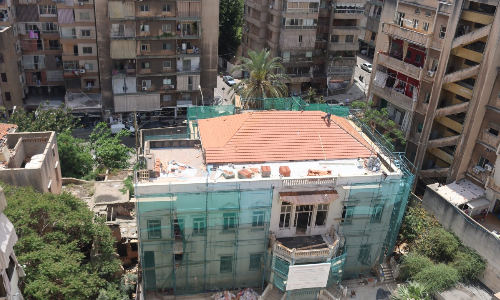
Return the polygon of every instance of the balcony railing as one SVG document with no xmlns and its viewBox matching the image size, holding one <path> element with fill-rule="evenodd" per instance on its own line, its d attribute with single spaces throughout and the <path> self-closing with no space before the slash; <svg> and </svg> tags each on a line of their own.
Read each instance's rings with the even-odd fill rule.
<svg viewBox="0 0 500 300">
<path fill-rule="evenodd" d="M 70 35 L 62 34 L 60 35 L 62 39 L 76 39 L 78 38 L 77 35 Z"/>
<path fill-rule="evenodd" d="M 379 52 L 378 55 L 378 62 L 390 68 L 396 69 L 397 70 L 416 79 L 419 79 L 421 75 L 422 69 L 422 68 L 413 65 L 405 62 L 389 55 L 388 53 L 384 52 Z"/>
<path fill-rule="evenodd" d="M 287 13 L 317 13 L 319 12 L 319 8 L 288 8 L 284 11 Z"/>
<path fill-rule="evenodd" d="M 359 44 L 356 40 L 356 42 L 348 43 L 340 43 L 332 42 L 329 47 L 329 50 L 334 51 L 358 51 L 359 49 Z"/>
<path fill-rule="evenodd" d="M 388 100 L 390 102 L 404 109 L 409 111 L 413 111 L 416 103 L 413 99 L 407 96 L 397 89 L 393 89 L 389 87 L 385 87 L 383 88 L 378 86 L 374 84 L 372 88 L 372 91 Z"/>
<path fill-rule="evenodd" d="M 332 26 L 332 34 L 337 35 L 357 35 L 361 33 L 362 28 L 357 26 Z"/>
<path fill-rule="evenodd" d="M 430 35 L 416 31 L 413 29 L 408 28 L 392 23 L 385 23 L 385 21 L 382 25 L 382 31 L 386 34 L 393 36 L 399 37 L 405 40 L 411 41 L 418 44 L 426 46 Z"/>
<path fill-rule="evenodd" d="M 317 25 L 282 25 L 282 28 L 286 30 L 304 29 L 316 29 L 317 27 Z"/>
<path fill-rule="evenodd" d="M 190 65 L 192 66 L 187 66 L 177 67 L 177 72 L 191 72 L 200 71 L 200 66 L 198 65 Z"/>
<path fill-rule="evenodd" d="M 116 70 L 116 69 L 112 71 L 112 75 L 118 75 L 135 76 L 136 74 L 136 70 L 134 69 L 128 69 Z"/>
</svg>

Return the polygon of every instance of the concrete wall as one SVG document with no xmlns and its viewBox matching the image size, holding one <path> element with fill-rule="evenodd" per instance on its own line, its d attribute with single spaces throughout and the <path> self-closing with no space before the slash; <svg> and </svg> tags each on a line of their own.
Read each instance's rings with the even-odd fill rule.
<svg viewBox="0 0 500 300">
<path fill-rule="evenodd" d="M 23 101 L 24 95 L 19 76 L 23 76 L 23 81 L 26 82 L 24 75 L 24 73 L 19 71 L 17 63 L 20 55 L 16 54 L 15 47 L 14 45 L 17 39 L 13 35 L 12 28 L 8 27 L 0 31 L 0 52 L 3 56 L 3 63 L 0 63 L 0 73 L 5 73 L 7 77 L 7 82 L 3 82 L 0 79 L 1 103 L 7 110 L 12 110 L 14 106 L 21 108 L 23 107 Z M 11 101 L 6 100 L 5 93 L 10 93 Z"/>
<path fill-rule="evenodd" d="M 114 107 L 113 101 L 112 84 L 112 75 L 113 63 L 110 57 L 110 27 L 108 15 L 108 0 L 95 0 L 95 10 L 98 52 L 100 79 L 100 85 L 102 92 L 102 105 L 103 109 L 110 109 Z"/>
<path fill-rule="evenodd" d="M 463 244 L 476 250 L 478 254 L 487 260 L 487 267 L 484 276 L 481 281 L 492 290 L 495 292 L 500 292 L 500 256 L 498 255 L 500 247 L 500 241 L 496 238 L 488 231 L 478 224 L 471 218 L 461 213 L 460 210 L 437 194 L 436 191 L 438 184 L 427 186 L 423 200 L 424 207 L 434 215 L 444 228 L 453 232 L 459 237 Z"/>
<path fill-rule="evenodd" d="M 201 58 L 201 80 L 200 84 L 204 95 L 213 95 L 213 90 L 217 85 L 218 53 L 219 21 L 219 0 L 204 0 L 202 3 L 201 38 L 202 49 Z"/>
</svg>

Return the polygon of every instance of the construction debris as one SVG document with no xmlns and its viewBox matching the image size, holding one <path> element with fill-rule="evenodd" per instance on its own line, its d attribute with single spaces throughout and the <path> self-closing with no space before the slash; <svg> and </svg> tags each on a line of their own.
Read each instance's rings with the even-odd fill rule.
<svg viewBox="0 0 500 300">
<path fill-rule="evenodd" d="M 247 289 L 242 290 L 235 295 L 231 292 L 229 291 L 219 292 L 211 296 L 211 299 L 216 300 L 257 300 L 259 299 L 259 295 L 253 290 L 249 288 L 245 288 Z"/>
</svg>

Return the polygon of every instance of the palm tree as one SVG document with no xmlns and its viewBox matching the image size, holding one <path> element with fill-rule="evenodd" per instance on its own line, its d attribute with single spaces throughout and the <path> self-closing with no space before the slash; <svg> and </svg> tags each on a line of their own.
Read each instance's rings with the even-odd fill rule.
<svg viewBox="0 0 500 300">
<path fill-rule="evenodd" d="M 288 93 L 288 89 L 285 82 L 290 80 L 289 76 L 281 72 L 285 70 L 281 63 L 281 58 L 277 57 L 271 58 L 270 52 L 263 48 L 261 52 L 253 51 L 249 51 L 248 54 L 249 58 L 241 57 L 240 59 L 243 63 L 232 70 L 232 73 L 239 71 L 247 72 L 249 76 L 239 82 L 230 89 L 230 91 L 238 91 L 241 97 L 250 100 L 247 102 L 248 108 L 255 107 L 255 100 L 259 100 L 267 98 L 277 98 L 286 97 Z"/>
<path fill-rule="evenodd" d="M 392 296 L 390 300 L 431 300 L 431 296 L 428 290 L 427 286 L 414 281 L 412 281 L 406 285 L 402 285 L 398 287 L 397 291 L 397 295 Z"/>
</svg>

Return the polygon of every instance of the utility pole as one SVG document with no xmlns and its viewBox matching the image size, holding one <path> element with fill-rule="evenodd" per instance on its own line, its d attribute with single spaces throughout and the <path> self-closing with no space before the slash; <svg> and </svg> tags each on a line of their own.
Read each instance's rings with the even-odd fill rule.
<svg viewBox="0 0 500 300">
<path fill-rule="evenodd" d="M 134 125 L 135 139 L 136 157 L 136 163 L 138 163 L 138 155 L 139 157 L 138 148 L 139 150 L 138 143 L 138 131 L 137 118 L 137 114 L 135 108 L 134 111 Z"/>
</svg>

